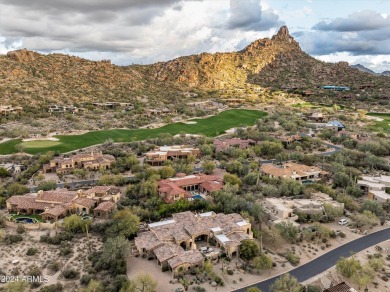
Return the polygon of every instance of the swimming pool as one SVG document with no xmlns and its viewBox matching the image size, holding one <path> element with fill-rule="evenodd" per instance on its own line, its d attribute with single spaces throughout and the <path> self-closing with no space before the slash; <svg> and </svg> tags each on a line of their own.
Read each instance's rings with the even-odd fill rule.
<svg viewBox="0 0 390 292">
<path fill-rule="evenodd" d="M 38 223 L 38 220 L 33 218 L 23 217 L 19 217 L 14 219 L 16 223 L 20 223 L 29 224 Z"/>
<path fill-rule="evenodd" d="M 311 184 L 315 182 L 312 180 L 304 180 L 303 179 L 302 184 Z"/>
<path fill-rule="evenodd" d="M 204 199 L 201 195 L 197 194 L 197 195 L 192 196 L 192 199 Z"/>
</svg>

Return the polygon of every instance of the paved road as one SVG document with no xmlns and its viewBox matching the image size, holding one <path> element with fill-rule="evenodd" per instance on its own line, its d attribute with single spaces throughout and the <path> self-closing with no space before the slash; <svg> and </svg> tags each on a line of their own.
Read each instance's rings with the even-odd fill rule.
<svg viewBox="0 0 390 292">
<path fill-rule="evenodd" d="M 308 263 L 294 269 L 289 272 L 292 275 L 297 278 L 299 282 L 305 281 L 321 273 L 335 265 L 339 258 L 343 256 L 346 257 L 350 256 L 351 252 L 356 253 L 390 239 L 390 228 L 385 229 L 362 237 L 345 244 L 323 255 Z M 276 276 L 267 280 L 257 283 L 256 287 L 260 288 L 262 292 L 269 292 L 269 286 L 280 276 Z M 233 291 L 238 292 L 246 292 L 247 287 Z"/>
</svg>

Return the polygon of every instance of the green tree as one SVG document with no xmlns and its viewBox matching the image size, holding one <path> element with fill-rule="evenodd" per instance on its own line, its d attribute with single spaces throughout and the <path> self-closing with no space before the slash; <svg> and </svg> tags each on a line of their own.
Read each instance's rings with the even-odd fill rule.
<svg viewBox="0 0 390 292">
<path fill-rule="evenodd" d="M 347 278 L 350 278 L 363 268 L 362 267 L 360 261 L 353 256 L 349 258 L 341 257 L 340 260 L 336 263 L 336 267 L 337 271 Z"/>
<path fill-rule="evenodd" d="M 334 184 L 336 187 L 340 187 L 345 188 L 349 185 L 350 181 L 350 179 L 348 175 L 346 173 L 342 172 L 338 172 L 334 174 Z"/>
<path fill-rule="evenodd" d="M 282 144 L 280 142 L 276 142 L 264 141 L 260 146 L 260 152 L 255 153 L 260 156 L 269 157 L 274 157 L 278 154 L 282 152 L 284 148 Z"/>
<path fill-rule="evenodd" d="M 202 167 L 204 171 L 204 173 L 208 174 L 208 175 L 212 174 L 216 166 L 215 167 L 215 163 L 209 160 L 207 160 L 202 163 Z"/>
<path fill-rule="evenodd" d="M 355 272 L 352 276 L 352 280 L 359 285 L 359 289 L 360 291 L 360 287 L 365 287 L 374 280 L 375 276 L 374 270 L 368 265 L 365 265 L 360 269 Z"/>
<path fill-rule="evenodd" d="M 323 205 L 324 209 L 329 221 L 333 221 L 337 218 L 343 215 L 344 212 L 342 208 L 340 208 L 336 207 L 329 203 L 324 203 Z"/>
<path fill-rule="evenodd" d="M 282 222 L 275 225 L 276 228 L 279 232 L 282 237 L 288 241 L 292 243 L 295 243 L 297 240 L 297 236 L 299 231 L 297 227 L 295 226 L 290 222 Z"/>
<path fill-rule="evenodd" d="M 258 255 L 260 251 L 258 244 L 253 240 L 243 240 L 242 243 L 240 250 L 240 255 L 243 259 L 248 260 L 252 259 Z"/>
<path fill-rule="evenodd" d="M 253 258 L 252 263 L 254 267 L 258 270 L 267 270 L 272 269 L 273 265 L 272 258 L 264 253 L 260 253 L 260 255 Z"/>
<path fill-rule="evenodd" d="M 123 237 L 119 236 L 118 237 L 114 237 L 108 238 L 104 244 L 103 249 L 102 256 L 101 254 L 100 261 L 103 263 L 107 264 L 111 267 L 115 267 L 117 263 L 117 261 L 126 259 L 129 254 L 130 250 L 130 248 L 129 241 Z"/>
<path fill-rule="evenodd" d="M 158 192 L 158 184 L 156 180 L 152 178 L 149 179 L 141 182 L 139 192 L 141 196 L 148 196 L 148 197 L 152 196 L 156 196 Z"/>
<path fill-rule="evenodd" d="M 243 180 L 246 185 L 256 185 L 258 179 L 259 173 L 257 172 L 251 172 L 249 173 L 245 176 Z"/>
<path fill-rule="evenodd" d="M 384 265 L 384 259 L 380 257 L 381 258 L 372 257 L 372 258 L 368 260 L 370 261 L 368 263 L 371 268 L 375 271 L 377 272 L 377 271 L 381 270 Z"/>
<path fill-rule="evenodd" d="M 25 194 L 30 191 L 29 190 L 27 187 L 21 184 L 14 182 L 15 183 L 11 183 L 7 188 L 7 192 L 9 196 L 17 195 L 21 195 Z"/>
<path fill-rule="evenodd" d="M 115 236 L 123 236 L 127 238 L 129 238 L 136 234 L 138 232 L 140 221 L 139 217 L 134 214 L 128 209 L 124 209 L 116 212 L 113 217 L 113 221 L 112 225 L 108 228 L 106 232 L 108 236 L 112 237 Z"/>
<path fill-rule="evenodd" d="M 160 175 L 162 179 L 164 179 L 172 177 L 175 175 L 175 169 L 170 166 L 164 166 L 164 167 L 160 169 Z"/>
<path fill-rule="evenodd" d="M 303 291 L 303 287 L 298 281 L 296 278 L 287 273 L 288 274 L 284 274 L 277 279 L 270 287 L 270 291 L 273 292 L 301 292 Z"/>
<path fill-rule="evenodd" d="M 135 288 L 136 286 L 137 291 L 144 292 L 157 292 L 157 281 L 156 281 L 148 274 L 141 274 L 137 276 L 136 276 L 134 280 Z"/>
<path fill-rule="evenodd" d="M 37 190 L 41 190 L 45 191 L 52 190 L 56 189 L 57 185 L 56 181 L 50 180 L 48 181 L 43 181 L 38 184 L 38 186 Z"/>
<path fill-rule="evenodd" d="M 99 282 L 93 279 L 91 279 L 87 287 L 85 288 L 80 289 L 79 292 L 104 292 L 105 290 L 102 284 Z"/>
<path fill-rule="evenodd" d="M 73 172 L 73 176 L 74 174 L 77 178 L 81 178 L 81 179 L 85 178 L 87 173 L 86 170 L 82 169 L 74 169 Z"/>
<path fill-rule="evenodd" d="M 63 225 L 66 230 L 74 233 L 82 230 L 83 228 L 83 224 L 84 224 L 82 219 L 79 215 L 75 214 L 65 218 L 63 222 Z"/>
<path fill-rule="evenodd" d="M 384 214 L 383 204 L 377 201 L 373 200 L 364 200 L 364 202 L 362 203 L 360 211 L 362 212 L 366 210 L 370 211 L 371 212 L 377 216 L 380 216 Z"/>
<path fill-rule="evenodd" d="M 241 185 L 241 181 L 238 177 L 237 175 L 233 174 L 226 173 L 224 176 L 224 182 L 232 185 L 236 185 L 240 186 Z"/>
<path fill-rule="evenodd" d="M 203 155 L 211 155 L 213 154 L 213 150 L 211 146 L 207 144 L 201 144 L 203 145 L 199 145 L 201 146 L 199 147 L 202 154 Z"/>
<path fill-rule="evenodd" d="M 378 223 L 379 222 L 379 218 L 374 214 L 371 211 L 365 210 L 364 209 L 363 213 L 358 213 L 353 216 L 353 219 L 355 224 L 357 228 L 360 228 L 366 225 L 371 226 L 372 226 Z"/>
</svg>

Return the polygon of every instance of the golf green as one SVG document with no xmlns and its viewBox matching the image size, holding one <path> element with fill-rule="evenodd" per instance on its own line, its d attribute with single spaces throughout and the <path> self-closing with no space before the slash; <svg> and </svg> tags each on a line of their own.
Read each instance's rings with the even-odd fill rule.
<svg viewBox="0 0 390 292">
<path fill-rule="evenodd" d="M 257 120 L 267 115 L 268 113 L 256 110 L 234 109 L 222 112 L 217 115 L 202 119 L 192 119 L 190 123 L 177 123 L 166 125 L 162 127 L 153 129 L 140 129 L 132 130 L 118 129 L 94 131 L 79 135 L 67 135 L 55 136 L 60 140 L 56 142 L 44 140 L 39 141 L 23 142 L 19 139 L 11 140 L 4 143 L 0 143 L 0 154 L 10 154 L 15 153 L 22 148 L 27 153 L 33 154 L 42 153 L 49 151 L 53 151 L 61 153 L 67 152 L 86 147 L 103 143 L 111 138 L 114 142 L 122 142 L 141 141 L 150 138 L 156 137 L 163 133 L 168 133 L 174 135 L 181 133 L 194 134 L 202 134 L 211 137 L 217 136 L 223 134 L 227 130 L 231 128 L 245 126 L 254 125 Z"/>
</svg>

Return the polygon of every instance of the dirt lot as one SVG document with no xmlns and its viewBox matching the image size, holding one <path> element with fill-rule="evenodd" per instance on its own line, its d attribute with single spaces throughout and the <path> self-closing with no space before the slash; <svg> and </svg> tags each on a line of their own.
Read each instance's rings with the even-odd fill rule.
<svg viewBox="0 0 390 292">
<path fill-rule="evenodd" d="M 28 231 L 23 236 L 23 241 L 11 245 L 7 245 L 3 242 L 0 243 L 0 269 L 5 275 L 10 276 L 12 275 L 21 277 L 27 275 L 30 267 L 35 266 L 41 270 L 43 276 L 48 276 L 48 281 L 44 283 L 37 289 L 31 291 L 37 291 L 43 286 L 59 283 L 63 284 L 65 291 L 77 291 L 80 287 L 80 283 L 79 278 L 74 280 L 67 280 L 61 274 L 61 270 L 72 268 L 80 272 L 80 277 L 85 273 L 89 267 L 87 240 L 84 235 L 76 236 L 70 243 L 71 253 L 65 256 L 60 255 L 60 251 L 61 247 L 57 245 L 53 245 L 39 242 L 40 236 L 46 234 L 46 231 Z M 101 250 L 102 246 L 101 238 L 91 235 L 90 240 L 93 251 Z M 48 265 L 53 262 L 58 262 L 60 270 L 55 272 L 49 269 Z M 33 247 L 39 251 L 36 254 L 31 256 L 26 255 L 28 249 Z M 5 231 L 8 233 L 15 233 L 15 230 L 9 228 Z M 4 283 L 0 283 L 0 287 L 4 287 Z M 54 231 L 51 231 L 52 235 L 54 235 Z"/>
</svg>

